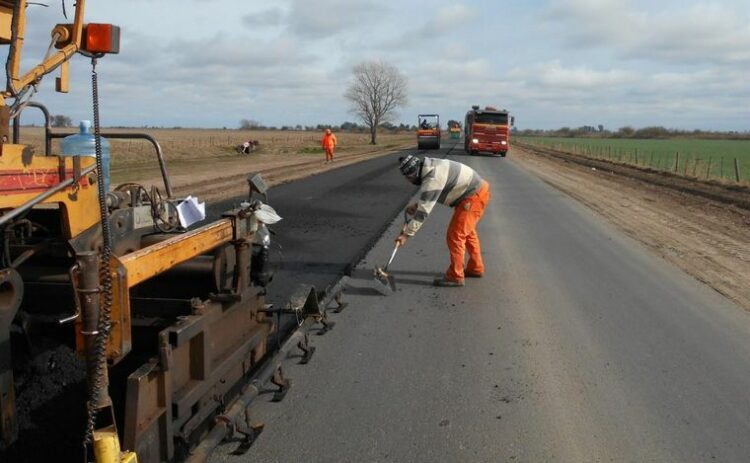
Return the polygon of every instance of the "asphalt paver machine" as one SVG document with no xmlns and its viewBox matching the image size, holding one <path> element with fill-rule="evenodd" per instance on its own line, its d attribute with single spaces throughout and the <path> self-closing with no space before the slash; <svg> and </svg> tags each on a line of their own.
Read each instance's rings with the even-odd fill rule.
<svg viewBox="0 0 750 463">
<path fill-rule="evenodd" d="M 0 45 L 7 45 L 7 85 L 0 103 L 0 386 L 0 461 L 36 461 L 159 462 L 204 457 L 205 447 L 195 447 L 207 437 L 236 431 L 251 438 L 258 429 L 250 424 L 245 406 L 266 378 L 275 384 L 281 397 L 290 385 L 267 351 L 268 339 L 277 329 L 270 306 L 264 303 L 265 288 L 270 278 L 267 267 L 266 186 L 259 174 L 248 177 L 249 199 L 210 223 L 189 230 L 179 224 L 179 199 L 173 197 L 158 143 L 153 140 L 165 185 L 149 188 L 136 184 L 119 185 L 107 192 L 104 188 L 96 65 L 119 50 L 119 27 L 109 24 L 87 24 L 84 20 L 85 0 L 76 0 L 72 22 L 53 27 L 49 52 L 40 63 L 22 74 L 20 67 L 26 28 L 26 11 L 34 5 L 24 0 L 0 0 Z M 47 108 L 31 99 L 44 76 L 57 71 L 56 91 L 68 92 L 68 65 L 74 54 L 91 58 L 94 132 L 96 136 L 96 156 L 56 155 L 52 140 L 65 136 L 52 130 Z M 31 107 L 41 109 L 46 120 L 43 148 L 21 142 L 20 114 Z M 297 298 L 298 303 L 286 311 L 320 315 L 313 289 Z M 108 138 L 135 137 L 139 135 L 111 133 Z M 309 355 L 304 336 L 297 345 Z"/>
</svg>

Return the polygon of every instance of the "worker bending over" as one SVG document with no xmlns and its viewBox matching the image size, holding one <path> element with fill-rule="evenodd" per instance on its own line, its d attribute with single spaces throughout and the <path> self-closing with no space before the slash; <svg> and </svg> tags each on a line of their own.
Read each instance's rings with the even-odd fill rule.
<svg viewBox="0 0 750 463">
<path fill-rule="evenodd" d="M 484 269 L 479 238 L 476 227 L 483 214 L 490 199 L 489 184 L 473 169 L 461 163 L 449 160 L 425 157 L 421 159 L 413 154 L 399 158 L 401 173 L 412 183 L 420 186 L 417 202 L 409 205 L 405 210 L 411 217 L 396 240 L 399 245 L 405 244 L 406 240 L 417 232 L 437 202 L 452 207 L 454 212 L 448 228 L 446 237 L 451 263 L 444 276 L 433 281 L 435 286 L 455 287 L 464 285 L 464 277 L 483 277 Z M 464 260 L 465 248 L 469 253 L 469 259 L 464 270 Z"/>
<path fill-rule="evenodd" d="M 326 129 L 323 137 L 321 141 L 322 146 L 325 151 L 326 157 L 326 162 L 332 162 L 334 158 L 334 150 L 337 144 L 337 140 L 335 136 L 330 129 Z"/>
</svg>

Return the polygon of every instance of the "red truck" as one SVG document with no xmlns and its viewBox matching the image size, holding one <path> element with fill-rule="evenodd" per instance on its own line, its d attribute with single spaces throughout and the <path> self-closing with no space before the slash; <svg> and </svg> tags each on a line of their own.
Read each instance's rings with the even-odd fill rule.
<svg viewBox="0 0 750 463">
<path fill-rule="evenodd" d="M 476 154 L 480 152 L 487 152 L 505 157 L 510 147 L 510 132 L 515 120 L 507 110 L 500 110 L 488 106 L 483 109 L 473 105 L 471 110 L 467 112 L 464 126 L 465 144 L 465 151 L 469 154 Z"/>
</svg>

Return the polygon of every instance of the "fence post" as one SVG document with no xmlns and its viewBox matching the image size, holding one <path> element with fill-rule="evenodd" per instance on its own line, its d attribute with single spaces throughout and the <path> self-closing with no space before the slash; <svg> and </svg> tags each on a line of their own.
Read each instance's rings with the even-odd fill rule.
<svg viewBox="0 0 750 463">
<path fill-rule="evenodd" d="M 709 157 L 707 166 L 705 179 L 708 180 L 710 176 L 710 173 L 712 161 L 712 157 L 710 155 Z"/>
<path fill-rule="evenodd" d="M 634 161 L 635 165 L 638 165 L 638 151 L 636 147 L 634 150 Z"/>
<path fill-rule="evenodd" d="M 720 163 L 720 178 L 722 179 L 724 178 L 723 174 L 723 170 L 724 158 L 722 155 Z"/>
<path fill-rule="evenodd" d="M 677 173 L 679 161 L 679 154 L 678 150 L 675 154 L 675 160 L 674 169 L 674 173 Z"/>
<path fill-rule="evenodd" d="M 740 170 L 737 158 L 735 156 L 734 160 L 735 172 L 735 178 L 738 183 L 740 182 Z"/>
</svg>

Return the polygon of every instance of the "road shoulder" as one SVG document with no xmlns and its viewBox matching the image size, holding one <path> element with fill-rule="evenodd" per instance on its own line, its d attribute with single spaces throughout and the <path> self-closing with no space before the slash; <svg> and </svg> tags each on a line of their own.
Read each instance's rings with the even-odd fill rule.
<svg viewBox="0 0 750 463">
<path fill-rule="evenodd" d="M 509 160 L 589 207 L 628 235 L 644 244 L 666 260 L 746 309 L 750 311 L 750 237 L 746 231 L 750 221 L 750 212 L 629 178 L 531 153 L 515 147 Z"/>
</svg>

